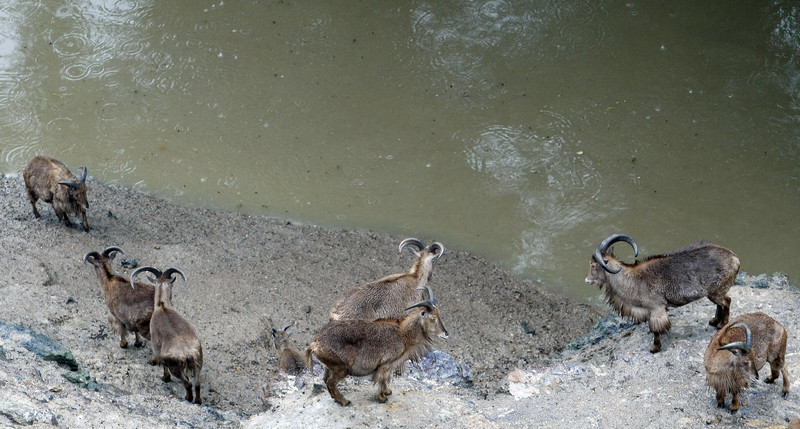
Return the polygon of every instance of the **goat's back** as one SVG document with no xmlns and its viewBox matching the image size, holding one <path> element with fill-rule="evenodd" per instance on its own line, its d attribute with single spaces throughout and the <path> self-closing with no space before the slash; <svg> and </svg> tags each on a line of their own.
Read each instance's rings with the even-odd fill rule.
<svg viewBox="0 0 800 429">
<path fill-rule="evenodd" d="M 394 274 L 365 285 L 351 287 L 344 291 L 335 303 L 329 314 L 329 320 L 363 319 L 372 320 L 384 318 L 392 318 L 399 319 L 403 317 L 405 308 L 418 302 L 420 294 L 416 289 L 417 285 L 417 279 L 407 274 Z"/>
<path fill-rule="evenodd" d="M 634 276 L 645 280 L 652 288 L 662 291 L 670 304 L 678 306 L 683 305 L 711 294 L 727 292 L 735 280 L 740 264 L 738 257 L 730 250 L 706 241 L 700 241 L 683 248 L 647 258 L 635 267 Z"/>
<path fill-rule="evenodd" d="M 202 345 L 193 327 L 179 314 L 175 311 L 168 308 L 164 309 L 158 308 L 153 313 L 150 326 L 151 342 L 153 347 L 154 353 L 163 359 L 183 360 L 196 359 L 197 356 L 202 356 Z"/>
</svg>

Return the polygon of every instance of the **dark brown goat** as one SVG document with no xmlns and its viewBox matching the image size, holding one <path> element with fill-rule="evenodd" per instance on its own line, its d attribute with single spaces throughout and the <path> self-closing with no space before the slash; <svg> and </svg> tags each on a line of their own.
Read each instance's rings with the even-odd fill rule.
<svg viewBox="0 0 800 429">
<path fill-rule="evenodd" d="M 448 334 L 440 318 L 432 291 L 426 286 L 429 299 L 407 308 L 411 311 L 401 319 L 380 319 L 372 321 L 359 319 L 332 321 L 320 329 L 306 351 L 306 365 L 311 369 L 313 354 L 325 367 L 323 379 L 332 398 L 344 407 L 351 402 L 345 398 L 338 389 L 337 384 L 349 375 L 358 376 L 372 375 L 372 380 L 380 386 L 377 395 L 378 402 L 387 402 L 387 396 L 392 393 L 388 386 L 392 370 L 398 370 L 409 359 L 416 360 L 429 350 L 435 337 L 447 338 Z"/>
<path fill-rule="evenodd" d="M 170 268 L 163 272 L 148 266 L 137 268 L 131 275 L 131 286 L 136 287 L 133 281 L 138 272 L 147 271 L 157 276 L 153 305 L 154 309 L 150 323 L 151 341 L 153 352 L 151 364 L 163 366 L 163 381 L 168 383 L 171 379 L 170 374 L 180 379 L 186 391 L 185 400 L 201 405 L 201 385 L 200 376 L 202 369 L 203 359 L 202 344 L 193 327 L 179 314 L 172 307 L 172 285 L 175 280 L 172 276 L 176 274 L 181 276 L 186 284 L 185 275 L 177 268 Z M 194 381 L 194 396 L 192 389 L 192 384 L 189 379 L 189 374 L 193 375 Z"/>
<path fill-rule="evenodd" d="M 788 336 L 785 327 L 761 311 L 738 316 L 713 336 L 704 355 L 704 361 L 708 384 L 715 389 L 718 407 L 724 407 L 725 398 L 728 394 L 732 395 L 730 411 L 735 413 L 740 407 L 739 394 L 742 389 L 747 388 L 752 377 L 758 378 L 758 371 L 768 362 L 770 366 L 770 375 L 764 382 L 773 384 L 779 375 L 783 376 L 782 397 L 788 397 L 790 386 L 788 371 L 785 365 L 785 357 Z"/>
<path fill-rule="evenodd" d="M 100 284 L 108 311 L 107 315 L 109 324 L 120 337 L 120 347 L 124 348 L 128 346 L 127 337 L 129 332 L 135 333 L 135 341 L 134 346 L 139 347 L 143 346 L 142 337 L 150 341 L 150 322 L 153 311 L 153 304 L 155 289 L 152 285 L 137 282 L 135 290 L 130 288 L 130 280 L 126 278 L 113 273 L 110 264 L 117 252 L 125 254 L 120 247 L 111 246 L 99 253 L 94 251 L 86 253 L 83 259 L 84 263 L 89 263 L 93 265 Z"/>
<path fill-rule="evenodd" d="M 88 169 L 84 166 L 80 181 L 70 172 L 64 164 L 53 158 L 45 156 L 36 156 L 28 163 L 23 172 L 27 194 L 32 206 L 35 217 L 39 219 L 40 215 L 35 204 L 40 198 L 46 202 L 51 203 L 58 218 L 68 226 L 72 225 L 68 215 L 70 212 L 80 217 L 82 221 L 82 226 L 85 231 L 89 230 L 86 211 L 89 207 L 87 196 L 87 187 L 85 182 Z"/>
<path fill-rule="evenodd" d="M 280 370 L 293 375 L 298 375 L 306 368 L 303 356 L 299 351 L 291 347 L 289 338 L 294 330 L 294 323 L 286 326 L 281 329 L 274 328 L 271 320 L 269 320 L 273 346 L 278 351 L 278 366 Z"/>
<path fill-rule="evenodd" d="M 407 238 L 400 243 L 399 247 L 400 253 L 406 247 L 418 258 L 407 273 L 390 275 L 365 285 L 352 287 L 344 291 L 329 313 L 329 320 L 360 319 L 374 320 L 381 318 L 403 318 L 404 311 L 407 307 L 419 301 L 420 297 L 417 289 L 425 287 L 431 276 L 433 268 L 433 263 L 443 255 L 445 250 L 441 243 L 435 242 L 427 246 L 421 241 L 415 238 Z"/>
<path fill-rule="evenodd" d="M 715 317 L 708 322 L 719 329 L 728 322 L 731 299 L 726 295 L 736 279 L 740 264 L 738 257 L 729 250 L 706 241 L 697 242 L 686 247 L 630 264 L 626 264 L 614 256 L 610 246 L 619 241 L 630 243 L 638 257 L 638 248 L 632 237 L 622 234 L 615 234 L 603 241 L 590 259 L 589 272 L 585 280 L 589 284 L 595 284 L 601 287 L 605 286 L 605 296 L 608 303 L 624 317 L 630 318 L 638 323 L 648 321 L 649 327 L 654 336 L 654 342 L 650 349 L 653 354 L 661 350 L 660 334 L 671 329 L 666 308 L 682 306 L 706 296 L 717 305 Z"/>
</svg>

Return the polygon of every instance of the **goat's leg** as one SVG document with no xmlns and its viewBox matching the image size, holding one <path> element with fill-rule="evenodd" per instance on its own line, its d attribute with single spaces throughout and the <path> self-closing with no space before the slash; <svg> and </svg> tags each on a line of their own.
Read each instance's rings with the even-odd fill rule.
<svg viewBox="0 0 800 429">
<path fill-rule="evenodd" d="M 736 413 L 739 409 L 740 408 L 739 393 L 738 391 L 734 391 L 736 392 L 732 392 L 732 398 L 730 408 L 730 412 L 732 413 Z"/>
<path fill-rule="evenodd" d="M 347 376 L 347 371 L 337 370 L 339 371 L 330 371 L 330 375 L 325 382 L 330 395 L 337 402 L 342 406 L 346 406 L 350 404 L 350 401 L 345 398 L 338 389 L 337 384 Z"/>
<path fill-rule="evenodd" d="M 183 386 L 185 390 L 185 399 L 190 402 L 193 402 L 193 391 L 192 384 L 187 375 L 185 370 L 178 369 L 176 376 L 179 377 L 182 382 Z"/>
<path fill-rule="evenodd" d="M 171 381 L 171 377 L 170 372 L 166 365 L 164 365 L 163 368 L 163 373 L 162 380 L 165 382 L 169 382 Z"/>
<path fill-rule="evenodd" d="M 36 203 L 38 199 L 38 197 L 34 192 L 28 191 L 27 193 L 33 209 L 33 211 L 35 218 L 39 218 L 41 217 L 36 206 Z"/>
<path fill-rule="evenodd" d="M 128 344 L 127 339 L 128 332 L 124 325 L 109 311 L 107 314 L 107 318 L 109 323 L 114 331 L 118 333 L 120 337 L 120 342 L 119 344 L 121 348 L 127 348 Z"/>
<path fill-rule="evenodd" d="M 717 407 L 720 408 L 724 408 L 725 404 L 726 391 L 723 389 L 719 389 L 717 390 L 716 391 L 716 395 Z"/>
<path fill-rule="evenodd" d="M 387 396 L 392 394 L 392 390 L 388 388 L 388 383 L 390 379 L 391 375 L 391 369 L 385 370 L 381 369 L 376 372 L 374 376 L 377 380 L 379 387 L 377 398 L 379 402 L 384 403 L 388 400 Z"/>
<path fill-rule="evenodd" d="M 201 373 L 201 368 L 194 368 L 194 386 L 195 392 L 194 403 L 199 405 L 202 403 L 201 394 L 201 379 L 200 381 Z"/>
<path fill-rule="evenodd" d="M 138 348 L 143 346 L 144 344 L 142 340 L 142 338 L 138 332 L 134 332 L 135 336 L 135 339 L 134 346 Z"/>
<path fill-rule="evenodd" d="M 651 311 L 651 313 L 648 322 L 650 330 L 653 334 L 654 338 L 653 343 L 650 349 L 651 354 L 661 351 L 661 333 L 668 331 L 670 329 L 671 325 L 665 308 L 659 308 Z"/>
</svg>

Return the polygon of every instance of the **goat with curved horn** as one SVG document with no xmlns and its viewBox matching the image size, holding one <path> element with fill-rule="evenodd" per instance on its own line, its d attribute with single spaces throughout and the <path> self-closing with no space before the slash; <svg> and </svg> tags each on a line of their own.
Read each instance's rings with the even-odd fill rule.
<svg viewBox="0 0 800 429">
<path fill-rule="evenodd" d="M 667 308 L 682 306 L 706 296 L 716 305 L 716 314 L 708 323 L 720 329 L 729 319 L 731 299 L 727 295 L 736 278 L 740 264 L 738 257 L 730 250 L 706 241 L 700 241 L 683 248 L 627 264 L 614 256 L 610 245 L 620 241 L 630 243 L 638 257 L 638 247 L 633 239 L 627 234 L 615 234 L 603 240 L 590 259 L 589 273 L 584 281 L 605 288 L 605 299 L 621 315 L 637 322 L 647 321 L 654 338 L 650 351 L 654 353 L 661 349 L 661 334 L 671 329 Z"/>
<path fill-rule="evenodd" d="M 186 400 L 201 405 L 201 385 L 200 378 L 203 362 L 202 344 L 195 330 L 190 323 L 172 308 L 172 285 L 176 279 L 175 274 L 181 276 L 186 286 L 186 277 L 182 271 L 174 267 L 169 268 L 163 272 L 153 267 L 143 266 L 133 272 L 131 278 L 131 285 L 135 287 L 133 281 L 137 274 L 144 271 L 152 273 L 157 277 L 153 307 L 153 313 L 150 323 L 151 342 L 153 353 L 151 360 L 151 365 L 159 365 L 163 367 L 162 381 L 167 382 L 171 381 L 171 375 L 180 378 L 186 391 Z M 188 376 L 193 374 L 194 382 L 194 393 Z"/>
</svg>

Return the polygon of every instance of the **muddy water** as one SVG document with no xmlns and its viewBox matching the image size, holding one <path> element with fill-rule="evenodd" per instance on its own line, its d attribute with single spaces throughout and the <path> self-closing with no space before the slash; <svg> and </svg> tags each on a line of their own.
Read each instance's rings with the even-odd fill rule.
<svg viewBox="0 0 800 429">
<path fill-rule="evenodd" d="M 643 255 L 659 253 L 705 238 L 734 249 L 748 272 L 786 271 L 797 280 L 799 255 L 800 159 L 800 10 L 792 2 L 726 2 L 722 4 L 657 4 L 635 1 L 510 2 L 418 1 L 402 3 L 249 1 L 163 2 L 139 0 L 9 1 L 0 7 L 0 172 L 17 173 L 34 154 L 52 154 L 76 170 L 85 164 L 95 180 L 126 185 L 188 204 L 276 215 L 318 224 L 381 229 L 470 249 L 577 298 L 597 295 L 583 284 L 588 257 L 603 237 L 625 231 L 638 240 Z M 102 202 L 94 203 L 90 216 L 104 215 Z"/>
</svg>

